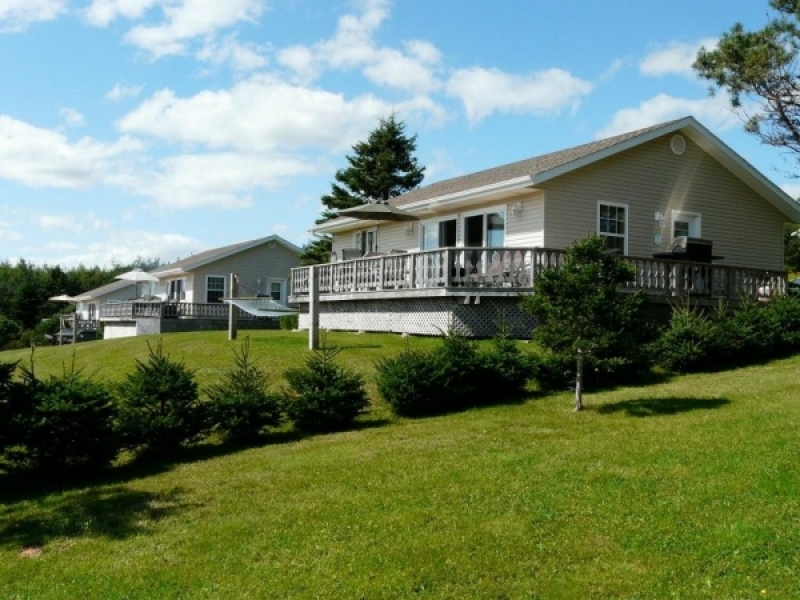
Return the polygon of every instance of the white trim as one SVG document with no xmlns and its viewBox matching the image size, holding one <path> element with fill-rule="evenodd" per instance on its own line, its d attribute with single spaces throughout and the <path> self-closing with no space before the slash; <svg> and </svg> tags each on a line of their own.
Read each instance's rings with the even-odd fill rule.
<svg viewBox="0 0 800 600">
<path fill-rule="evenodd" d="M 218 279 L 222 279 L 223 284 L 222 295 L 220 298 L 220 303 L 222 300 L 222 298 L 228 297 L 228 291 L 227 289 L 228 285 L 226 276 L 222 275 L 210 274 L 205 275 L 205 303 L 210 303 L 209 296 L 209 280 L 212 278 Z M 220 290 L 212 290 L 216 292 Z"/>
<path fill-rule="evenodd" d="M 699 213 L 676 210 L 672 210 L 670 223 L 671 229 L 671 239 L 675 240 L 675 222 L 679 220 L 685 220 L 689 222 L 690 230 L 689 237 L 702 237 L 702 215 Z M 691 230 L 694 224 L 696 231 L 692 232 Z"/>
<path fill-rule="evenodd" d="M 623 237 L 624 241 L 623 255 L 628 255 L 628 244 L 630 225 L 630 213 L 628 204 L 624 203 L 620 203 L 601 200 L 597 200 L 596 219 L 596 231 L 599 236 Z M 625 230 L 624 235 L 609 233 L 600 231 L 600 206 L 606 206 L 618 208 L 623 208 L 625 211 Z"/>
</svg>

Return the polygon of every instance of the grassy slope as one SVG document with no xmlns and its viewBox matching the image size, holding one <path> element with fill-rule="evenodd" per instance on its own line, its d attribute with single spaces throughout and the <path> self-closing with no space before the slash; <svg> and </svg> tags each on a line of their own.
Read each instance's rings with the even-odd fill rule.
<svg viewBox="0 0 800 600">
<path fill-rule="evenodd" d="M 359 431 L 272 444 L 238 452 L 197 451 L 194 460 L 146 472 L 122 471 L 106 484 L 0 503 L 0 598 L 129 597 L 133 598 L 360 597 L 723 598 L 800 597 L 800 470 L 797 466 L 800 386 L 800 357 L 721 374 L 688 376 L 644 388 L 626 388 L 587 396 L 588 411 L 574 415 L 567 395 L 419 421 L 401 420 Z M 375 353 L 399 349 L 402 343 L 388 336 L 341 336 L 334 341 L 355 347 L 342 357 L 368 371 Z M 270 361 L 283 366 L 301 359 L 303 343 L 288 335 L 263 336 L 260 348 L 270 350 Z M 170 352 L 186 342 L 186 361 L 206 345 L 169 336 L 164 341 Z M 45 553 L 35 560 L 19 557 L 21 547 L 41 544 Z M 208 369 L 214 369 L 218 351 L 211 351 Z"/>
</svg>

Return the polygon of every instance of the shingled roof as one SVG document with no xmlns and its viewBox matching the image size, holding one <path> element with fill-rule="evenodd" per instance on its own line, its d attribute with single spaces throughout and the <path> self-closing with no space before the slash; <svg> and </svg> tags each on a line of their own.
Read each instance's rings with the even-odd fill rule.
<svg viewBox="0 0 800 600">
<path fill-rule="evenodd" d="M 678 120 L 664 123 L 562 150 L 530 158 L 434 183 L 417 189 L 391 200 L 389 203 L 400 206 L 488 186 L 553 169 L 588 156 L 649 132 L 671 124 Z"/>
</svg>

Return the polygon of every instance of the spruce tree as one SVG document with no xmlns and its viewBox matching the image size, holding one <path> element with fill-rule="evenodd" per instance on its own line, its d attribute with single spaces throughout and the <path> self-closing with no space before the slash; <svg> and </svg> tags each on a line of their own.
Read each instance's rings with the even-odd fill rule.
<svg viewBox="0 0 800 600">
<path fill-rule="evenodd" d="M 321 197 L 325 209 L 317 224 L 335 217 L 338 210 L 373 202 L 384 202 L 417 187 L 423 180 L 425 167 L 420 166 L 414 154 L 416 150 L 416 135 L 408 137 L 405 133 L 405 124 L 392 114 L 387 118 L 380 118 L 378 127 L 370 133 L 366 141 L 359 142 L 353 146 L 353 154 L 346 157 L 348 166 L 336 172 L 330 193 Z M 332 245 L 329 238 L 322 238 L 309 242 L 304 248 L 300 258 L 303 264 L 311 264 L 325 261 Z"/>
</svg>

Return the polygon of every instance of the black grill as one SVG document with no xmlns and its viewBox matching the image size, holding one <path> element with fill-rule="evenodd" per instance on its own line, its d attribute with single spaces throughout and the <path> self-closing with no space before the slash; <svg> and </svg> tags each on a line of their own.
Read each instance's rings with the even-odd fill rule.
<svg viewBox="0 0 800 600">
<path fill-rule="evenodd" d="M 653 257 L 691 262 L 710 263 L 714 260 L 722 259 L 723 257 L 712 255 L 713 243 L 711 240 L 684 236 L 678 236 L 669 246 L 667 252 L 655 253 Z"/>
</svg>

